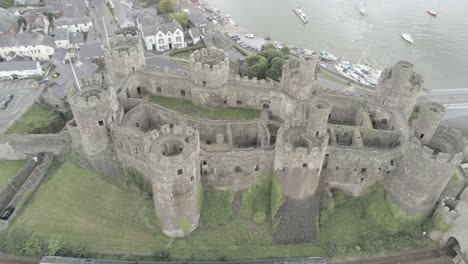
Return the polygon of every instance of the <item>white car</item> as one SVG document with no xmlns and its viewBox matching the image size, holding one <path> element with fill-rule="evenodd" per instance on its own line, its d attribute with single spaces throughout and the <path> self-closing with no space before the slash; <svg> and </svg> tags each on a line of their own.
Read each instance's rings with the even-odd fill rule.
<svg viewBox="0 0 468 264">
<path fill-rule="evenodd" d="M 254 38 L 254 34 L 245 34 L 245 37 L 248 38 L 253 39 Z"/>
</svg>

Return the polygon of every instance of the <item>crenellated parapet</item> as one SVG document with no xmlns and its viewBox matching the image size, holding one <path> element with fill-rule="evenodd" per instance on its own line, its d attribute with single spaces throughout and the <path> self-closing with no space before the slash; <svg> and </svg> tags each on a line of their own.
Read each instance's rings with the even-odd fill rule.
<svg viewBox="0 0 468 264">
<path fill-rule="evenodd" d="M 89 155 L 93 155 L 103 151 L 108 147 L 110 142 L 109 131 L 109 126 L 114 123 L 119 121 L 123 115 L 123 109 L 117 96 L 112 89 L 93 85 L 89 87 L 82 87 L 82 90 L 70 96 L 69 97 L 69 102 L 77 126 L 80 132 L 83 149 Z"/>
<path fill-rule="evenodd" d="M 114 78 L 120 78 L 127 77 L 134 72 L 139 70 L 145 67 L 144 49 L 141 40 L 138 36 L 124 35 L 118 35 L 111 39 L 110 48 L 105 50 L 105 59 L 106 67 L 110 75 Z"/>
<path fill-rule="evenodd" d="M 200 50 L 194 51 L 191 55 L 191 64 L 192 78 L 196 85 L 209 87 L 210 88 L 219 88 L 228 81 L 229 73 L 229 58 L 226 52 L 221 49 L 213 48 L 208 49 L 204 48 Z"/>
<path fill-rule="evenodd" d="M 283 70 L 282 74 L 281 83 L 282 88 L 286 93 L 295 98 L 299 100 L 304 100 L 309 99 L 314 95 L 318 94 L 319 90 L 318 79 L 318 69 L 317 65 L 319 61 L 319 58 L 317 54 L 312 55 L 304 55 L 297 59 L 291 59 L 283 65 Z"/>
<path fill-rule="evenodd" d="M 424 83 L 420 74 L 415 73 L 413 64 L 406 61 L 398 61 L 392 68 L 388 68 L 382 73 L 378 85 L 377 83 L 376 91 L 375 102 L 386 107 L 392 108 L 402 112 L 405 118 L 408 119 L 416 103 L 416 100 L 423 87 Z"/>
<path fill-rule="evenodd" d="M 198 223 L 200 214 L 199 196 L 201 190 L 199 168 L 200 145 L 198 132 L 191 127 L 167 124 L 162 126 L 159 130 L 154 130 L 146 134 L 144 154 L 147 160 L 147 167 L 145 171 L 146 176 L 152 180 L 154 203 L 162 222 L 163 228 L 163 232 L 167 235 L 173 237 L 183 237 L 198 227 Z"/>
<path fill-rule="evenodd" d="M 442 127 L 437 129 L 430 142 L 425 143 L 421 142 L 419 138 L 413 137 L 406 143 L 405 149 L 401 158 L 397 163 L 397 169 L 386 184 L 386 188 L 387 192 L 393 201 L 410 215 L 421 215 L 428 214 L 452 177 L 455 169 L 462 161 L 465 155 L 466 143 L 466 139 L 457 131 L 442 125 Z"/>
<path fill-rule="evenodd" d="M 441 104 L 433 102 L 429 102 L 420 107 L 418 118 L 413 121 L 413 127 L 415 132 L 415 136 L 421 140 L 424 144 L 430 142 L 444 115 L 446 111 L 445 107 Z"/>
<path fill-rule="evenodd" d="M 240 83 L 244 84 L 248 86 L 254 86 L 257 88 L 261 89 L 265 89 L 278 90 L 281 86 L 280 82 L 275 81 L 271 79 L 266 80 L 262 79 L 258 80 L 257 77 L 253 77 L 251 80 L 248 76 L 244 76 L 236 75 L 230 80 Z"/>
</svg>

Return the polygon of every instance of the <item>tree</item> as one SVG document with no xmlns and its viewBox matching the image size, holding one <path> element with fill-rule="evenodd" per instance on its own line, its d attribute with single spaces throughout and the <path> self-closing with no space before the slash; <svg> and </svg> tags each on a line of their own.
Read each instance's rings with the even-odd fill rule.
<svg viewBox="0 0 468 264">
<path fill-rule="evenodd" d="M 276 81 L 278 81 L 281 79 L 282 73 L 282 69 L 284 64 L 287 60 L 281 57 L 276 57 L 272 59 L 272 60 L 266 75 L 270 78 Z"/>
<path fill-rule="evenodd" d="M 259 79 L 264 79 L 266 78 L 266 74 L 268 67 L 268 60 L 264 57 L 260 55 L 252 55 L 246 58 L 246 62 L 248 67 L 247 73 L 250 79 L 251 78 L 256 77 Z"/>
<path fill-rule="evenodd" d="M 159 13 L 163 14 L 168 13 L 170 13 L 174 11 L 174 5 L 173 0 L 160 0 L 158 7 L 158 9 Z"/>
<path fill-rule="evenodd" d="M 288 56 L 290 53 L 290 48 L 288 47 L 285 47 L 281 48 L 281 52 L 285 55 Z"/>
<path fill-rule="evenodd" d="M 287 59 L 287 57 L 280 51 L 276 49 L 266 49 L 268 50 L 263 50 L 259 52 L 259 56 L 260 55 L 268 59 L 268 62 L 271 63 L 273 59 L 279 57 L 279 58 L 283 58 Z"/>
<path fill-rule="evenodd" d="M 171 18 L 175 20 L 181 25 L 183 29 L 187 29 L 189 25 L 189 17 L 187 13 L 185 12 L 175 12 L 170 15 Z"/>
</svg>

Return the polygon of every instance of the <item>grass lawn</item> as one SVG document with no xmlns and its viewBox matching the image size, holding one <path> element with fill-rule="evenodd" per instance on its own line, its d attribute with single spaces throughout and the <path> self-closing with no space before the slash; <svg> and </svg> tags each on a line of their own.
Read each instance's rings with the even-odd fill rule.
<svg viewBox="0 0 468 264">
<path fill-rule="evenodd" d="M 109 253 L 122 252 L 137 254 L 150 254 L 155 250 L 163 247 L 170 239 L 163 235 L 159 229 L 156 215 L 153 210 L 151 201 L 143 199 L 140 194 L 123 190 L 101 179 L 97 173 L 79 168 L 75 165 L 67 162 L 51 171 L 19 216 L 15 220 L 12 228 L 19 227 L 30 230 L 44 238 L 55 238 L 59 237 L 64 241 L 76 244 L 85 243 L 94 251 Z"/>
<path fill-rule="evenodd" d="M 331 74 L 326 72 L 324 72 L 320 73 L 320 75 L 321 77 L 334 82 L 342 85 L 346 85 L 346 86 L 348 85 L 346 81 L 345 81 L 340 78 L 336 77 Z"/>
<path fill-rule="evenodd" d="M 210 109 L 195 105 L 192 102 L 184 100 L 172 98 L 156 96 L 152 96 L 150 99 L 151 103 L 157 104 L 167 108 L 178 112 L 193 118 L 202 118 L 216 120 L 248 120 L 259 119 L 261 111 L 257 110 L 251 109 L 238 108 L 230 107 L 219 109 Z"/>
<path fill-rule="evenodd" d="M 15 160 L 1 160 L 0 163 L 0 188 L 2 188 L 8 181 L 10 179 L 15 176 L 15 175 L 24 165 L 26 161 L 22 160 L 17 161 Z"/>
<path fill-rule="evenodd" d="M 183 239 L 177 239 L 168 250 L 172 260 L 228 260 L 261 259 L 276 257 L 334 256 L 374 254 L 384 251 L 398 251 L 426 247 L 433 244 L 421 236 L 423 230 L 430 230 L 418 227 L 408 233 L 392 235 L 385 232 L 369 211 L 374 200 L 381 201 L 380 194 L 372 193 L 361 198 L 353 198 L 342 195 L 335 199 L 335 206 L 330 210 L 328 220 L 321 223 L 319 240 L 313 243 L 294 245 L 275 245 L 272 241 L 272 226 L 269 220 L 256 224 L 248 217 L 243 216 L 247 211 L 240 207 L 232 206 L 241 203 L 243 207 L 247 200 L 240 198 L 236 199 L 232 191 L 205 192 L 199 228 Z M 70 162 L 54 165 L 48 176 L 17 217 L 12 227 L 29 230 L 46 239 L 60 239 L 65 242 L 86 244 L 92 251 L 110 254 L 123 254 L 150 255 L 163 249 L 171 239 L 162 234 L 151 200 L 145 199 L 138 193 L 124 190 L 104 180 L 95 172 L 79 168 Z M 254 199 L 255 203 L 260 203 L 269 197 L 258 194 Z"/>
<path fill-rule="evenodd" d="M 30 134 L 51 133 L 58 132 L 64 126 L 64 122 L 63 118 L 59 115 L 50 107 L 44 104 L 35 103 L 8 129 L 7 133 L 10 134 L 16 133 L 23 134 Z"/>
</svg>

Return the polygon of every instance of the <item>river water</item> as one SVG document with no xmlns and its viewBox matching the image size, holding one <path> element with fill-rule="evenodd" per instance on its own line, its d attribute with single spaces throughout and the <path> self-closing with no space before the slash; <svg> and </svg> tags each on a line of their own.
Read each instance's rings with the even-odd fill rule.
<svg viewBox="0 0 468 264">
<path fill-rule="evenodd" d="M 468 88 L 468 0 L 205 0 L 210 6 L 218 8 L 223 14 L 230 14 L 240 27 L 257 34 L 270 36 L 275 40 L 316 51 L 323 49 L 331 52 L 340 58 L 344 56 L 345 60 L 366 62 L 379 68 L 389 66 L 399 60 L 407 60 L 415 64 L 416 70 L 423 75 L 426 87 L 430 89 Z M 308 17 L 310 22 L 303 26 L 291 9 L 301 7 Z M 411 33 L 415 41 L 413 46 L 402 40 L 400 36 L 403 32 Z M 430 17 L 425 11 L 430 8 L 434 9 L 439 13 L 437 18 Z M 362 17 L 359 13 L 360 4 L 367 8 L 368 16 Z"/>
</svg>

